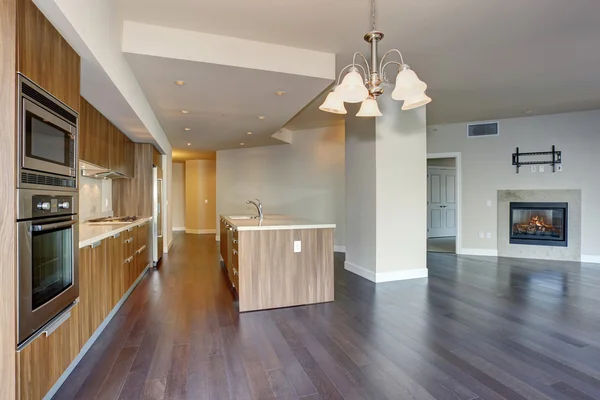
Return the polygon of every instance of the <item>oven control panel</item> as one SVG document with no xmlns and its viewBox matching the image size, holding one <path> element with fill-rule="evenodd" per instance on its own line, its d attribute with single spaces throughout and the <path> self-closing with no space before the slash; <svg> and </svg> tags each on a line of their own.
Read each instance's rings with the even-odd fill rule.
<svg viewBox="0 0 600 400">
<path fill-rule="evenodd" d="M 72 209 L 73 200 L 73 196 L 67 196 L 69 195 L 61 196 L 39 195 L 34 195 L 32 198 L 32 213 L 33 217 L 37 217 L 55 215 L 65 215 L 75 213 Z"/>
</svg>

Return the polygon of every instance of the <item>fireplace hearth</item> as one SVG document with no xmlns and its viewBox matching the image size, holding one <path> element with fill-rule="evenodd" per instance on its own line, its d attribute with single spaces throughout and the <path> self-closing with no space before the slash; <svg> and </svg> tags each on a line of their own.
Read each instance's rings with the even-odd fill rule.
<svg viewBox="0 0 600 400">
<path fill-rule="evenodd" d="M 532 202 L 510 202 L 510 244 L 515 244 L 545 246 L 552 246 L 567 247 L 568 241 L 568 203 Z"/>
</svg>

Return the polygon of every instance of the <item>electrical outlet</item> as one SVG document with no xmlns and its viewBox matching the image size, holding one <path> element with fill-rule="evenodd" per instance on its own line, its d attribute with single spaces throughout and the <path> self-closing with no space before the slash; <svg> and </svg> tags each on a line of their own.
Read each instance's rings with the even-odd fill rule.
<svg viewBox="0 0 600 400">
<path fill-rule="evenodd" d="M 484 239 L 485 236 L 484 231 L 480 231 L 479 233 L 479 237 L 480 239 Z"/>
<path fill-rule="evenodd" d="M 488 199 L 486 203 L 487 207 L 491 207 L 492 205 L 492 201 Z"/>
<path fill-rule="evenodd" d="M 486 237 L 488 238 L 486 239 L 490 239 L 492 238 L 492 234 L 491 232 L 487 232 Z"/>
<path fill-rule="evenodd" d="M 563 168 L 562 169 L 562 165 L 558 164 L 560 165 L 556 165 L 556 171 L 561 172 L 562 172 Z"/>
<path fill-rule="evenodd" d="M 543 166 L 539 166 L 539 172 L 542 173 L 545 171 L 545 167 Z"/>
<path fill-rule="evenodd" d="M 533 173 L 537 172 L 537 166 L 533 165 L 535 166 L 531 166 L 531 172 Z"/>
<path fill-rule="evenodd" d="M 294 252 L 296 253 L 300 253 L 301 251 L 301 241 L 294 241 Z"/>
</svg>

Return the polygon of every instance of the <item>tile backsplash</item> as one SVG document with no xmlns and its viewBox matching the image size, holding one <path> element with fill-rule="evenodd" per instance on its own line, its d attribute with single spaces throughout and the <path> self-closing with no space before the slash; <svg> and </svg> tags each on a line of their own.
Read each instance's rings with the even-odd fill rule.
<svg viewBox="0 0 600 400">
<path fill-rule="evenodd" d="M 79 183 L 80 187 L 79 192 L 79 216 L 80 220 L 86 220 L 113 215 L 112 206 L 112 180 L 96 179 L 85 177 L 80 177 Z"/>
</svg>

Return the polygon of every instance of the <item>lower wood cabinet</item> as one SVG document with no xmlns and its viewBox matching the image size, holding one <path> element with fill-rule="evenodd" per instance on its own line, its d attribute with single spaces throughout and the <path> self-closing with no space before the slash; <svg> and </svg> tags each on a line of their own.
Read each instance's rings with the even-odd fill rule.
<svg viewBox="0 0 600 400">
<path fill-rule="evenodd" d="M 19 400 L 38 400 L 43 398 L 78 354 L 83 344 L 79 339 L 80 309 L 80 303 L 71 310 L 71 316 L 48 337 L 42 335 L 18 353 L 17 361 Z"/>
<path fill-rule="evenodd" d="M 71 311 L 70 318 L 63 323 L 48 337 L 41 335 L 19 352 L 17 358 L 19 400 L 39 400 L 43 398 L 77 356 L 82 348 L 146 267 L 149 259 L 149 250 L 147 244 L 149 224 L 144 224 L 139 229 L 135 227 L 80 249 L 79 274 L 80 301 Z M 141 244 L 140 248 L 135 247 Z"/>
</svg>

